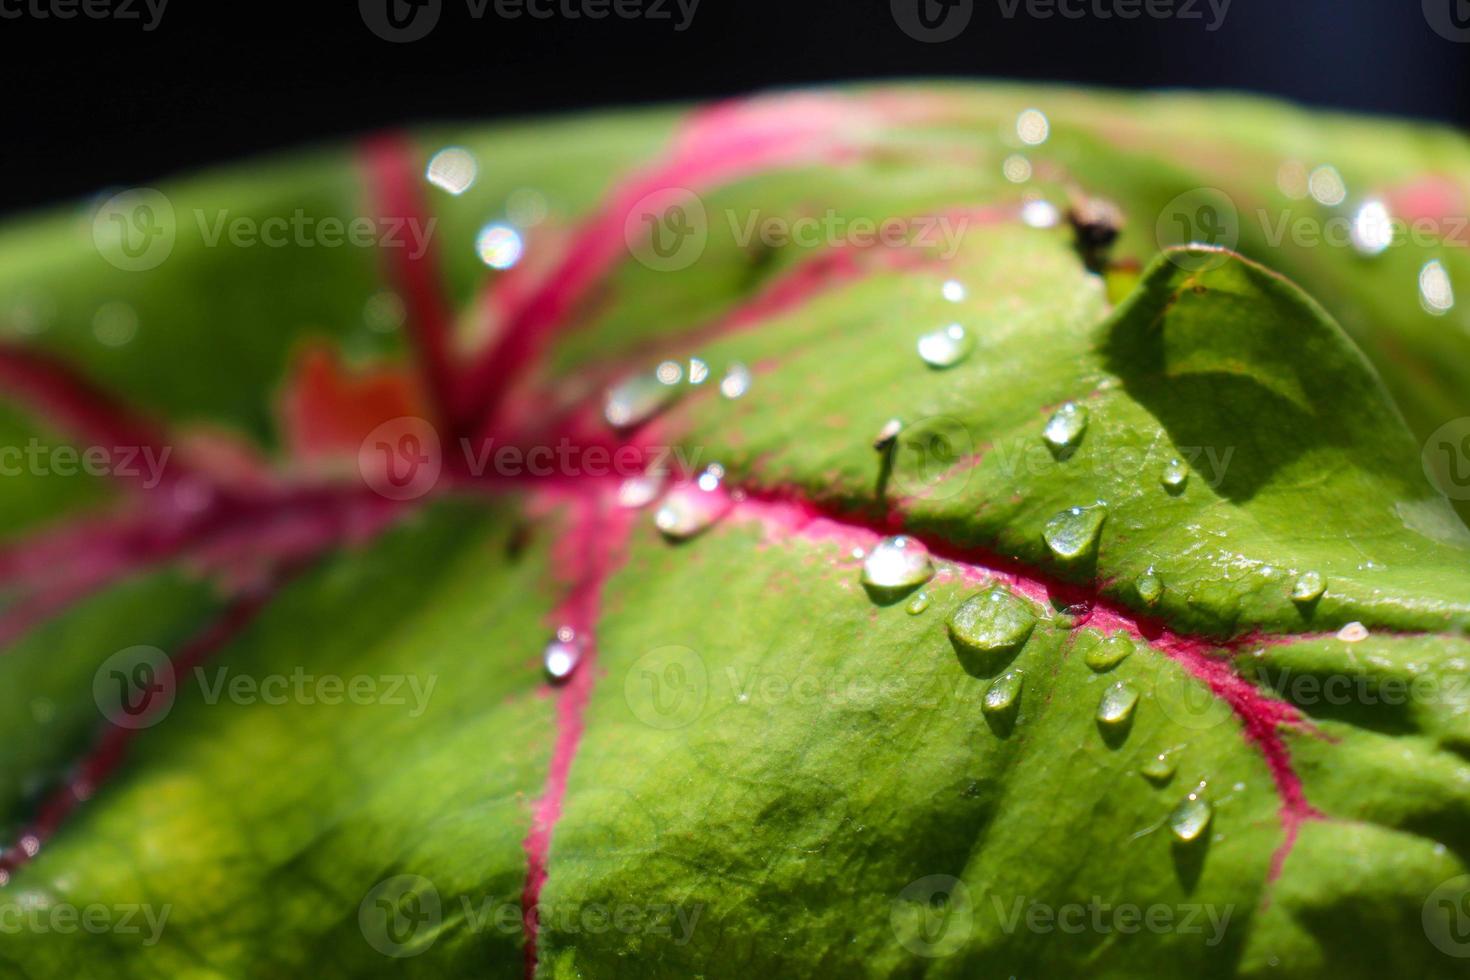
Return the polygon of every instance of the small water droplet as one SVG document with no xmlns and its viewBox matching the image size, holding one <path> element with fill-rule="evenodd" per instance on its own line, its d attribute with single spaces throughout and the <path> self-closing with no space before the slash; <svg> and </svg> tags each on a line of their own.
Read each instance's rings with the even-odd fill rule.
<svg viewBox="0 0 1470 980">
<path fill-rule="evenodd" d="M 1152 783 L 1159 784 L 1165 783 L 1172 778 L 1176 770 L 1175 753 L 1174 748 L 1161 752 L 1142 766 L 1140 770 L 1141 774 Z"/>
<path fill-rule="evenodd" d="M 923 335 L 917 343 L 917 349 L 920 357 L 926 364 L 937 369 L 949 368 L 959 363 L 967 357 L 973 348 L 973 340 L 964 327 L 957 323 L 952 323 L 942 328 Z"/>
<path fill-rule="evenodd" d="M 903 427 L 902 421 L 897 418 L 891 418 L 882 426 L 873 441 L 873 446 L 876 451 L 882 452 L 887 450 L 893 446 Z"/>
<path fill-rule="evenodd" d="M 1030 179 L 1033 171 L 1032 166 L 1025 156 L 1020 154 L 1012 154 L 1003 161 L 1002 168 L 1003 176 L 1009 181 L 1015 183 L 1024 183 Z"/>
<path fill-rule="evenodd" d="M 906 607 L 906 611 L 911 615 L 917 615 L 921 614 L 927 610 L 931 603 L 931 599 L 928 593 L 924 591 L 920 591 L 912 597 Z"/>
<path fill-rule="evenodd" d="M 132 341 L 138 332 L 139 318 L 133 307 L 125 302 L 112 301 L 101 304 L 95 312 L 92 324 L 93 334 L 101 344 L 110 347 L 121 347 Z"/>
<path fill-rule="evenodd" d="M 1094 671 L 1100 673 L 1110 670 L 1132 653 L 1135 648 L 1132 639 L 1126 635 L 1120 633 L 1106 637 L 1088 649 L 1085 656 L 1086 665 Z"/>
<path fill-rule="evenodd" d="M 581 660 L 581 646 L 574 630 L 566 626 L 558 628 L 555 636 L 546 646 L 543 652 L 543 664 L 548 677 L 554 682 L 564 681 L 574 672 Z"/>
<path fill-rule="evenodd" d="M 1315 571 L 1307 571 L 1298 577 L 1292 588 L 1291 597 L 1293 601 L 1299 604 L 1308 604 L 1316 602 L 1325 592 L 1326 584 L 1322 575 Z"/>
<path fill-rule="evenodd" d="M 751 374 L 746 366 L 738 362 L 730 365 L 720 384 L 720 390 L 723 397 L 732 400 L 740 398 L 748 392 L 751 382 Z"/>
<path fill-rule="evenodd" d="M 1106 514 L 1106 505 L 1098 504 L 1068 508 L 1049 519 L 1043 529 L 1043 539 L 1049 549 L 1056 558 L 1067 563 L 1095 555 Z"/>
<path fill-rule="evenodd" d="M 923 584 L 933 577 L 935 570 L 927 550 L 919 541 L 904 535 L 883 538 L 874 546 L 865 559 L 861 579 L 862 583 L 870 592 L 885 595 L 906 592 Z"/>
<path fill-rule="evenodd" d="M 988 657 L 1017 651 L 1029 638 L 1036 622 L 1036 616 L 1030 604 L 1002 587 L 993 587 L 970 598 L 960 605 L 951 616 L 947 624 L 951 640 L 961 651 Z"/>
<path fill-rule="evenodd" d="M 1163 595 L 1164 589 L 1164 583 L 1151 565 L 1147 570 L 1138 577 L 1135 583 L 1135 588 L 1140 599 L 1149 606 L 1155 605 Z"/>
<path fill-rule="evenodd" d="M 1428 262 L 1422 267 L 1418 279 L 1420 298 L 1423 309 L 1432 315 L 1443 315 L 1453 307 L 1455 302 L 1453 289 L 1449 276 L 1442 263 L 1436 259 Z"/>
<path fill-rule="evenodd" d="M 652 374 L 638 374 L 624 379 L 607 391 L 604 404 L 604 417 L 609 424 L 618 429 L 628 429 L 640 425 L 661 411 L 675 396 L 676 390 L 665 384 Z"/>
<path fill-rule="evenodd" d="M 1028 108 L 1018 115 L 1016 125 L 1016 132 L 1022 142 L 1028 145 L 1039 145 L 1045 142 L 1049 135 L 1049 122 L 1045 114 L 1036 108 Z"/>
<path fill-rule="evenodd" d="M 1186 796 L 1176 807 L 1170 815 L 1168 820 L 1171 831 L 1180 842 L 1189 843 L 1199 839 L 1207 829 L 1212 818 L 1213 808 L 1203 795 L 1206 784 L 1202 781 L 1197 788 Z"/>
<path fill-rule="evenodd" d="M 962 302 L 966 297 L 967 291 L 964 285 L 957 280 L 950 280 L 944 282 L 941 288 L 942 296 L 950 302 L 957 303 Z"/>
<path fill-rule="evenodd" d="M 1189 468 L 1184 462 L 1177 458 L 1173 458 L 1166 463 L 1161 474 L 1160 481 L 1163 487 L 1172 494 L 1178 494 L 1185 489 L 1189 475 Z"/>
<path fill-rule="evenodd" d="M 451 146 L 440 150 L 431 157 L 426 168 L 425 176 L 430 183 L 456 196 L 461 194 L 474 184 L 477 174 L 477 163 L 473 153 L 462 147 Z"/>
<path fill-rule="evenodd" d="M 658 365 L 654 373 L 657 380 L 664 385 L 677 385 L 683 378 L 683 367 L 678 361 L 666 360 Z"/>
<path fill-rule="evenodd" d="M 547 198 L 540 192 L 532 188 L 518 188 L 508 195 L 506 201 L 506 214 L 518 227 L 529 228 L 538 225 L 545 220 L 549 210 Z"/>
<path fill-rule="evenodd" d="M 688 381 L 690 385 L 697 386 L 702 384 L 707 378 L 709 374 L 709 367 L 706 361 L 699 358 L 690 358 L 688 369 Z"/>
<path fill-rule="evenodd" d="M 625 478 L 618 488 L 617 501 L 620 507 L 631 509 L 641 508 L 652 502 L 657 497 L 662 485 L 662 474 L 645 474 Z"/>
<path fill-rule="evenodd" d="M 495 222 L 483 226 L 476 237 L 476 252 L 485 265 L 498 270 L 510 269 L 518 263 L 523 254 L 524 244 L 520 233 L 514 228 L 507 224 Z"/>
<path fill-rule="evenodd" d="M 1322 165 L 1313 170 L 1308 180 L 1308 190 L 1312 198 L 1319 203 L 1329 206 L 1337 206 L 1347 197 L 1347 191 L 1344 183 L 1336 168 L 1330 165 Z"/>
<path fill-rule="evenodd" d="M 1347 624 L 1340 629 L 1336 635 L 1337 639 L 1344 642 L 1355 643 L 1367 639 L 1370 634 L 1368 629 L 1360 622 L 1355 621 Z"/>
<path fill-rule="evenodd" d="M 1054 227 L 1059 223 L 1060 213 L 1057 207 L 1049 201 L 1042 199 L 1033 199 L 1027 201 L 1021 208 L 1021 219 L 1023 223 L 1032 228 L 1044 229 Z"/>
<path fill-rule="evenodd" d="M 1119 681 L 1108 687 L 1101 697 L 1095 718 L 1099 724 L 1109 728 L 1117 729 L 1129 723 L 1139 697 L 1138 690 L 1126 682 Z"/>
<path fill-rule="evenodd" d="M 1087 409 L 1069 401 L 1059 407 L 1046 424 L 1042 435 L 1056 459 L 1064 460 L 1070 457 L 1080 443 L 1087 427 L 1088 419 Z"/>
<path fill-rule="evenodd" d="M 712 463 L 700 474 L 696 481 L 699 488 L 704 491 L 711 492 L 718 490 L 722 483 L 725 475 L 725 468 L 720 463 Z"/>
<path fill-rule="evenodd" d="M 1356 251 L 1361 255 L 1370 256 L 1381 254 L 1393 243 L 1393 228 L 1391 216 L 1383 200 L 1370 199 L 1363 202 L 1354 215 L 1350 232 L 1350 239 Z"/>
<path fill-rule="evenodd" d="M 984 695 L 982 710 L 988 715 L 1005 715 L 1011 713 L 1016 706 L 1023 687 L 1024 677 L 1021 669 L 1012 669 L 1001 675 L 991 682 Z"/>
<path fill-rule="evenodd" d="M 733 501 L 721 491 L 718 478 L 706 480 L 711 474 L 707 470 L 695 483 L 678 486 L 669 491 L 655 514 L 655 526 L 669 539 L 679 541 L 693 537 L 719 521 L 730 509 Z"/>
<path fill-rule="evenodd" d="M 364 304 L 364 321 L 370 330 L 381 333 L 389 333 L 401 327 L 406 320 L 406 311 L 401 297 L 392 290 L 384 289 L 374 293 Z"/>
</svg>

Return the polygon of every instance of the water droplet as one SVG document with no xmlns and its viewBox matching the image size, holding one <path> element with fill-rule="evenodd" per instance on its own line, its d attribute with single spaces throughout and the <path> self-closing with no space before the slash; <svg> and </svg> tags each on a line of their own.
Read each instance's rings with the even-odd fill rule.
<svg viewBox="0 0 1470 980">
<path fill-rule="evenodd" d="M 1315 571 L 1307 571 L 1298 577 L 1292 588 L 1291 597 L 1293 601 L 1299 604 L 1310 604 L 1321 598 L 1325 591 L 1326 584 L 1322 575 Z"/>
<path fill-rule="evenodd" d="M 1018 154 L 1013 154 L 1003 161 L 1002 170 L 1003 176 L 1009 181 L 1015 183 L 1024 183 L 1032 177 L 1032 166 L 1025 156 Z"/>
<path fill-rule="evenodd" d="M 1069 562 L 1089 557 L 1095 554 L 1106 513 L 1106 506 L 1099 503 L 1094 505 L 1073 507 L 1059 513 L 1048 520 L 1043 530 L 1043 539 L 1052 554 L 1061 561 Z"/>
<path fill-rule="evenodd" d="M 962 302 L 966 297 L 967 291 L 963 283 L 952 279 L 944 282 L 941 288 L 942 296 L 950 302 L 955 303 Z"/>
<path fill-rule="evenodd" d="M 1355 643 L 1367 639 L 1370 634 L 1368 629 L 1360 622 L 1355 621 L 1347 624 L 1340 629 L 1336 635 L 1337 639 L 1344 642 Z"/>
<path fill-rule="evenodd" d="M 1293 199 L 1301 199 L 1307 197 L 1308 173 L 1304 164 L 1297 160 L 1287 160 L 1280 165 L 1277 174 L 1277 186 L 1284 195 Z"/>
<path fill-rule="evenodd" d="M 1322 205 L 1336 206 L 1346 198 L 1347 193 L 1345 185 L 1338 171 L 1330 165 L 1323 165 L 1313 170 L 1308 180 L 1308 190 L 1312 198 Z"/>
<path fill-rule="evenodd" d="M 1161 474 L 1160 481 L 1163 487 L 1172 494 L 1177 494 L 1183 491 L 1187 483 L 1189 475 L 1189 469 L 1187 465 L 1176 457 L 1167 462 Z"/>
<path fill-rule="evenodd" d="M 1189 843 L 1199 839 L 1207 829 L 1211 820 L 1213 810 L 1209 802 L 1203 796 L 1206 784 L 1202 781 L 1197 788 L 1186 796 L 1171 813 L 1168 821 L 1171 830 L 1179 841 Z"/>
<path fill-rule="evenodd" d="M 1433 315 L 1443 315 L 1451 309 L 1455 303 L 1453 289 L 1447 272 L 1439 260 L 1431 260 L 1422 267 L 1418 279 L 1421 304 L 1425 311 Z"/>
<path fill-rule="evenodd" d="M 655 513 L 655 526 L 668 538 L 676 541 L 689 539 L 716 523 L 727 513 L 732 505 L 731 499 L 721 491 L 719 479 L 708 470 L 694 483 L 681 485 L 670 490 Z"/>
<path fill-rule="evenodd" d="M 1021 141 L 1029 145 L 1038 145 L 1045 142 L 1049 135 L 1049 122 L 1044 113 L 1034 108 L 1028 108 L 1018 115 L 1016 125 L 1016 131 Z"/>
<path fill-rule="evenodd" d="M 991 682 L 983 698 L 982 710 L 988 715 L 1005 715 L 1011 713 L 1015 708 L 1022 690 L 1024 679 L 1023 672 L 1019 669 L 1012 669 L 1001 675 Z"/>
<path fill-rule="evenodd" d="M 498 270 L 506 270 L 517 264 L 522 256 L 524 249 L 523 241 L 518 231 L 509 225 L 497 222 L 485 225 L 478 233 L 476 239 L 476 252 L 485 265 Z"/>
<path fill-rule="evenodd" d="M 1014 652 L 1024 645 L 1034 628 L 1037 619 L 1031 605 L 1003 587 L 993 587 L 970 598 L 960 605 L 951 616 L 947 625 L 952 642 L 963 652 L 987 656 Z"/>
<path fill-rule="evenodd" d="M 430 183 L 456 196 L 461 194 L 473 184 L 477 176 L 477 163 L 473 154 L 465 148 L 452 146 L 440 150 L 431 157 L 426 168 L 425 176 Z"/>
<path fill-rule="evenodd" d="M 406 313 L 402 299 L 395 291 L 385 289 L 375 292 L 365 303 L 363 312 L 364 322 L 370 330 L 381 333 L 389 333 L 401 327 L 405 321 Z"/>
<path fill-rule="evenodd" d="M 903 427 L 901 420 L 897 418 L 892 418 L 885 423 L 874 438 L 873 445 L 874 449 L 880 452 L 884 452 L 893 446 Z"/>
<path fill-rule="evenodd" d="M 942 328 L 923 335 L 917 343 L 917 350 L 922 360 L 930 366 L 939 369 L 949 368 L 964 360 L 973 348 L 973 340 L 963 326 L 957 323 L 952 323 Z"/>
<path fill-rule="evenodd" d="M 1126 635 L 1120 633 L 1103 638 L 1088 649 L 1085 655 L 1086 665 L 1095 672 L 1106 672 L 1128 657 L 1135 649 L 1132 639 Z"/>
<path fill-rule="evenodd" d="M 641 508 L 652 502 L 657 497 L 662 485 L 662 475 L 651 473 L 626 478 L 620 484 L 617 495 L 617 502 L 620 507 L 631 509 Z"/>
<path fill-rule="evenodd" d="M 537 190 L 529 188 L 520 188 L 511 192 L 506 199 L 506 214 L 517 226 L 525 228 L 533 227 L 545 220 L 548 212 L 548 204 L 545 196 Z"/>
<path fill-rule="evenodd" d="M 95 312 L 92 325 L 94 335 L 101 344 L 110 347 L 121 347 L 133 340 L 137 333 L 140 319 L 133 307 L 126 303 L 117 301 L 102 303 Z"/>
<path fill-rule="evenodd" d="M 554 682 L 565 681 L 573 672 L 581 661 L 581 645 L 574 631 L 570 627 L 564 626 L 557 630 L 556 634 L 543 650 L 543 664 L 548 677 Z"/>
<path fill-rule="evenodd" d="M 699 358 L 690 358 L 688 370 L 688 380 L 690 385 L 697 386 L 702 384 L 707 378 L 709 374 L 709 368 L 707 363 L 703 360 Z"/>
<path fill-rule="evenodd" d="M 1353 217 L 1350 233 L 1351 242 L 1358 253 L 1367 256 L 1379 255 L 1392 244 L 1393 236 L 1392 220 L 1387 208 L 1381 200 L 1370 199 L 1363 202 Z"/>
<path fill-rule="evenodd" d="M 906 611 L 911 615 L 917 615 L 921 614 L 927 610 L 931 603 L 931 599 L 928 593 L 924 591 L 920 591 L 912 597 L 906 607 Z"/>
<path fill-rule="evenodd" d="M 725 469 L 720 463 L 712 463 L 697 477 L 697 484 L 700 489 L 710 493 L 718 490 L 725 476 Z"/>
<path fill-rule="evenodd" d="M 1172 778 L 1176 769 L 1174 748 L 1161 752 L 1142 766 L 1140 770 L 1141 774 L 1151 782 L 1158 784 L 1163 784 Z"/>
<path fill-rule="evenodd" d="M 1021 221 L 1029 227 L 1041 229 L 1056 227 L 1060 219 L 1060 214 L 1056 206 L 1047 200 L 1039 199 L 1028 200 L 1021 208 Z"/>
<path fill-rule="evenodd" d="M 1164 584 L 1151 565 L 1147 570 L 1138 577 L 1135 583 L 1135 588 L 1140 599 L 1149 606 L 1155 605 L 1163 595 L 1164 589 Z"/>
<path fill-rule="evenodd" d="M 664 385 L 676 385 L 682 380 L 683 374 L 682 365 L 676 361 L 666 360 L 658 365 L 654 373 L 657 380 Z"/>
<path fill-rule="evenodd" d="M 742 364 L 737 362 L 730 365 L 720 384 L 720 390 L 723 397 L 731 400 L 740 398 L 748 392 L 751 382 L 751 375 L 748 369 Z"/>
<path fill-rule="evenodd" d="M 883 538 L 874 546 L 865 559 L 861 577 L 862 584 L 872 592 L 882 594 L 904 593 L 923 584 L 933 577 L 935 570 L 927 550 L 919 541 L 904 535 Z"/>
<path fill-rule="evenodd" d="M 1043 437 L 1057 460 L 1064 460 L 1070 457 L 1080 443 L 1087 427 L 1088 419 L 1087 409 L 1078 405 L 1074 402 L 1068 401 L 1059 407 L 1046 424 L 1043 433 Z"/>
<path fill-rule="evenodd" d="M 650 374 L 638 374 L 624 379 L 607 391 L 604 406 L 604 416 L 609 424 L 618 429 L 627 429 L 640 425 L 663 409 L 674 398 L 675 390 Z"/>
<path fill-rule="evenodd" d="M 1116 729 L 1126 725 L 1130 720 L 1139 697 L 1138 691 L 1130 684 L 1120 681 L 1107 688 L 1100 700 L 1096 715 L 1097 722 L 1101 725 Z"/>
</svg>

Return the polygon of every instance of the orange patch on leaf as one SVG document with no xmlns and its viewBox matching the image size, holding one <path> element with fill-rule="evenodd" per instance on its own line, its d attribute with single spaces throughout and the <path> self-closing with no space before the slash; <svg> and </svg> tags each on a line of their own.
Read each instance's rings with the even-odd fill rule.
<svg viewBox="0 0 1470 980">
<path fill-rule="evenodd" d="M 355 370 L 344 365 L 334 350 L 316 344 L 303 351 L 292 365 L 282 399 L 281 410 L 284 441 L 295 463 L 309 465 L 355 459 L 364 439 L 380 424 L 402 416 L 427 417 L 428 413 L 423 394 L 406 365 L 384 365 Z"/>
</svg>

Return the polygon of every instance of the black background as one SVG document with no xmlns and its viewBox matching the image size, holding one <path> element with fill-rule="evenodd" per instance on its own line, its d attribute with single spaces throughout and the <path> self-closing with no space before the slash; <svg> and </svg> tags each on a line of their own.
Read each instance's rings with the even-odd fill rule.
<svg viewBox="0 0 1470 980">
<path fill-rule="evenodd" d="M 0 10 L 24 15 L 0 19 L 0 114 L 5 140 L 0 211 L 13 211 L 120 185 L 138 184 L 214 161 L 414 120 L 508 116 L 627 103 L 702 98 L 788 84 L 883 77 L 960 76 L 1072 81 L 1119 86 L 1232 88 L 1281 95 L 1312 104 L 1470 123 L 1470 44 L 1454 44 L 1431 31 L 1418 0 L 1233 0 L 1217 31 L 1207 0 L 1198 0 L 1199 19 L 1036 18 L 1023 5 L 1008 18 L 1000 0 L 974 0 L 973 19 L 958 39 L 934 45 L 915 41 L 898 28 L 887 0 L 701 0 L 688 30 L 677 32 L 673 19 L 502 19 L 490 7 L 476 20 L 464 0 L 445 0 L 438 24 L 426 38 L 406 45 L 385 42 L 368 30 L 355 0 L 299 0 L 290 4 L 170 0 L 155 30 L 145 33 L 142 20 L 35 17 L 27 7 L 57 0 L 0 0 Z M 142 0 L 90 0 L 124 3 L 143 16 Z"/>
</svg>

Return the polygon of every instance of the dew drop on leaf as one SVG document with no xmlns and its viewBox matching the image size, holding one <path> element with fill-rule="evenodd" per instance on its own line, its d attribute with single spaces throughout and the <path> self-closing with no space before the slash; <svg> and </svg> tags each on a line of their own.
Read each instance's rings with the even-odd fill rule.
<svg viewBox="0 0 1470 980">
<path fill-rule="evenodd" d="M 1105 505 L 1099 503 L 1094 505 L 1073 507 L 1059 513 L 1048 520 L 1043 530 L 1043 539 L 1054 556 L 1063 561 L 1074 561 L 1095 554 L 1106 511 Z"/>
<path fill-rule="evenodd" d="M 720 384 L 720 392 L 724 398 L 732 400 L 740 398 L 748 392 L 751 382 L 751 375 L 749 369 L 744 365 L 738 362 L 730 365 Z"/>
<path fill-rule="evenodd" d="M 1189 469 L 1179 458 L 1173 458 L 1165 465 L 1161 474 L 1160 481 L 1163 487 L 1172 494 L 1177 494 L 1183 491 L 1187 483 L 1189 475 Z"/>
<path fill-rule="evenodd" d="M 731 499 L 720 491 L 720 478 L 709 469 L 696 482 L 678 486 L 669 491 L 655 514 L 654 524 L 667 538 L 677 541 L 693 537 L 719 521 L 731 508 Z"/>
<path fill-rule="evenodd" d="M 1355 643 L 1367 639 L 1370 634 L 1367 628 L 1360 622 L 1355 621 L 1347 624 L 1340 629 L 1336 635 L 1337 639 L 1344 642 Z"/>
<path fill-rule="evenodd" d="M 564 626 L 559 628 L 553 638 L 546 646 L 543 652 L 543 665 L 549 679 L 555 684 L 564 681 L 574 672 L 581 660 L 580 644 L 572 627 Z"/>
<path fill-rule="evenodd" d="M 1056 459 L 1063 460 L 1070 457 L 1080 443 L 1085 432 L 1088 421 L 1087 409 L 1078 405 L 1074 402 L 1068 401 L 1058 408 L 1047 423 L 1042 436 Z"/>
<path fill-rule="evenodd" d="M 618 506 L 629 509 L 636 509 L 647 505 L 657 497 L 662 485 L 661 475 L 652 473 L 627 477 L 622 481 L 617 492 Z"/>
<path fill-rule="evenodd" d="M 989 715 L 1007 715 L 1014 710 L 1022 690 L 1024 678 L 1021 669 L 1011 669 L 993 680 L 987 689 L 983 699 L 982 710 Z"/>
<path fill-rule="evenodd" d="M 1322 575 L 1315 571 L 1307 571 L 1298 577 L 1292 588 L 1291 597 L 1293 601 L 1299 604 L 1310 604 L 1321 598 L 1325 591 L 1326 584 Z"/>
<path fill-rule="evenodd" d="M 1153 566 L 1150 567 L 1136 579 L 1135 586 L 1139 598 L 1146 604 L 1151 606 L 1156 604 L 1162 596 L 1164 591 L 1164 583 L 1154 570 Z"/>
<path fill-rule="evenodd" d="M 873 446 L 876 451 L 882 452 L 887 450 L 894 445 L 903 428 L 902 421 L 897 418 L 891 418 L 880 428 L 873 441 Z"/>
<path fill-rule="evenodd" d="M 604 416 L 607 422 L 616 429 L 626 429 L 636 427 L 654 416 L 670 402 L 676 391 L 653 374 L 639 374 L 624 379 L 607 391 L 604 404 Z"/>
<path fill-rule="evenodd" d="M 918 541 L 905 535 L 884 537 L 868 553 L 865 559 L 861 577 L 862 584 L 872 590 L 884 593 L 907 591 L 923 584 L 933 577 L 935 570 L 927 549 Z"/>
<path fill-rule="evenodd" d="M 1206 783 L 1201 782 L 1197 788 L 1186 796 L 1176 807 L 1170 815 L 1168 820 L 1171 831 L 1180 842 L 1189 843 L 1199 839 L 1207 829 L 1212 818 L 1213 808 L 1203 795 Z"/>
<path fill-rule="evenodd" d="M 968 331 L 959 323 L 953 323 L 924 335 L 918 340 L 917 349 L 920 357 L 926 364 L 937 369 L 949 368 L 959 363 L 966 358 L 973 348 L 973 340 Z"/>
<path fill-rule="evenodd" d="M 1128 636 L 1121 634 L 1114 634 L 1103 639 L 1088 649 L 1085 655 L 1085 662 L 1090 669 L 1100 673 L 1110 670 L 1134 651 L 1134 643 Z"/>
<path fill-rule="evenodd" d="M 1019 649 L 1029 637 L 1036 623 L 1035 614 L 1029 604 L 1002 587 L 994 587 L 967 600 L 952 614 L 947 624 L 950 637 L 955 645 L 966 651 L 984 655 L 1009 652 Z"/>
<path fill-rule="evenodd" d="M 688 384 L 695 386 L 700 385 L 707 379 L 709 372 L 709 368 L 707 362 L 699 358 L 690 358 L 688 369 Z"/>
<path fill-rule="evenodd" d="M 1138 690 L 1126 682 L 1119 681 L 1107 688 L 1100 700 L 1096 715 L 1098 723 L 1109 728 L 1118 728 L 1128 723 L 1133 713 L 1139 697 Z"/>
<path fill-rule="evenodd" d="M 1159 753 L 1141 767 L 1140 771 L 1143 776 L 1151 782 L 1157 784 L 1162 784 L 1171 779 L 1177 767 L 1174 758 L 1175 750 L 1170 749 Z"/>
<path fill-rule="evenodd" d="M 932 602 L 928 592 L 920 591 L 912 597 L 906 607 L 906 611 L 911 615 L 917 615 L 921 614 L 927 610 Z"/>
</svg>

